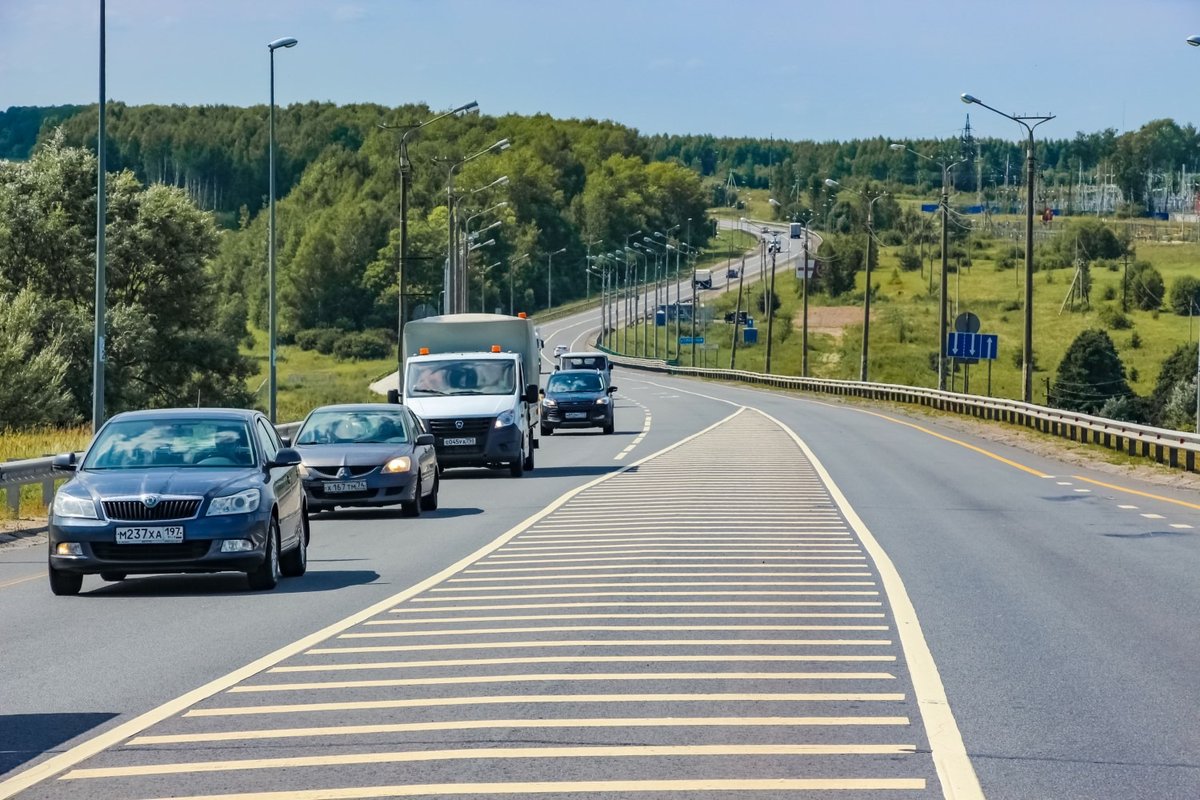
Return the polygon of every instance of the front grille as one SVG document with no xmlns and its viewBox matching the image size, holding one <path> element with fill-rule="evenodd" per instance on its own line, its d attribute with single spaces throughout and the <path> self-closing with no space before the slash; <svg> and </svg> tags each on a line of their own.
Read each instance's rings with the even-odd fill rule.
<svg viewBox="0 0 1200 800">
<path fill-rule="evenodd" d="M 363 466 L 319 465 L 309 465 L 308 469 L 313 472 L 318 473 L 321 477 L 332 478 L 336 479 L 340 477 L 338 473 L 344 468 L 349 472 L 349 476 L 354 477 L 360 477 L 368 474 L 377 468 L 377 465 Z"/>
<path fill-rule="evenodd" d="M 558 408 L 561 412 L 586 412 L 590 413 L 602 407 L 597 406 L 594 402 L 559 403 Z"/>
<path fill-rule="evenodd" d="M 154 507 L 148 507 L 140 500 L 107 500 L 102 503 L 106 516 L 111 520 L 134 521 L 163 521 L 188 519 L 194 517 L 201 502 L 198 497 L 189 499 L 170 499 L 160 500 Z"/>
<path fill-rule="evenodd" d="M 94 542 L 91 546 L 94 554 L 98 559 L 116 561 L 180 561 L 197 559 L 207 554 L 211 545 L 211 540 L 199 540 L 180 543 L 137 544 L 122 544 Z"/>
<path fill-rule="evenodd" d="M 457 419 L 453 418 L 429 420 L 430 429 L 436 436 L 456 436 L 485 435 L 492 427 L 495 420 L 491 416 L 482 418 L 469 418 Z"/>
</svg>

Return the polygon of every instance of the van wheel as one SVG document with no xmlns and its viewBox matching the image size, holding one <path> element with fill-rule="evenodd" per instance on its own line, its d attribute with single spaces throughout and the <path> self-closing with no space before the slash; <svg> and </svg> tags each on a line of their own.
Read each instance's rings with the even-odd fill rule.
<svg viewBox="0 0 1200 800">
<path fill-rule="evenodd" d="M 525 457 L 523 466 L 526 471 L 532 471 L 535 467 L 535 456 L 533 448 L 532 433 L 531 431 L 530 436 L 529 451 Z"/>
<path fill-rule="evenodd" d="M 509 463 L 510 476 L 515 478 L 523 476 L 525 469 L 525 461 L 524 454 L 522 454 L 516 459 Z"/>
<path fill-rule="evenodd" d="M 553 435 L 553 428 L 544 424 L 540 426 L 540 432 L 541 436 L 546 437 Z"/>
</svg>

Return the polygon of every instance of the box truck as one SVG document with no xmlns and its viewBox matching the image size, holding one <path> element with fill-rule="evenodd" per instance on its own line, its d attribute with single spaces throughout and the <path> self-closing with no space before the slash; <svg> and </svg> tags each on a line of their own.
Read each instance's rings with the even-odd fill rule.
<svg viewBox="0 0 1200 800">
<path fill-rule="evenodd" d="M 534 468 L 539 393 L 539 337 L 531 319 L 498 314 L 455 314 L 428 317 L 406 323 L 402 346 L 405 357 L 402 402 L 424 421 L 433 435 L 441 467 L 506 467 L 515 478 Z"/>
</svg>

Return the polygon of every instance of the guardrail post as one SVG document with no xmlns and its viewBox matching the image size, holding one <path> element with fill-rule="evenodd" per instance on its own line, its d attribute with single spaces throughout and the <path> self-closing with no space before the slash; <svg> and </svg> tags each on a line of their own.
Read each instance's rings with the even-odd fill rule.
<svg viewBox="0 0 1200 800">
<path fill-rule="evenodd" d="M 1179 468 L 1179 451 L 1177 447 L 1171 446 L 1169 449 L 1169 465 L 1173 468 Z"/>
<path fill-rule="evenodd" d="M 1188 450 L 1185 454 L 1185 469 L 1190 472 L 1196 471 L 1195 466 L 1195 455 L 1194 451 Z"/>
<path fill-rule="evenodd" d="M 6 487 L 5 490 L 8 502 L 8 505 L 14 516 L 18 516 L 20 507 L 21 484 L 13 484 Z"/>
<path fill-rule="evenodd" d="M 52 504 L 55 490 L 54 482 L 54 478 L 47 478 L 42 484 L 42 505 L 48 508 Z"/>
</svg>

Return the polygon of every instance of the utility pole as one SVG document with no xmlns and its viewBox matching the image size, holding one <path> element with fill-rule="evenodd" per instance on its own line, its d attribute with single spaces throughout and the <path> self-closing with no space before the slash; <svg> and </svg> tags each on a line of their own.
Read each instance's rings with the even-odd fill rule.
<svg viewBox="0 0 1200 800">
<path fill-rule="evenodd" d="M 771 253 L 771 270 L 768 294 L 766 298 L 765 309 L 767 316 L 767 336 L 765 362 L 765 373 L 771 374 L 772 339 L 775 296 L 775 273 L 776 253 L 773 247 Z"/>
<path fill-rule="evenodd" d="M 99 81 L 99 96 L 97 190 L 97 222 L 95 268 L 95 288 L 92 423 L 93 434 L 103 425 L 105 411 L 105 370 L 106 256 L 105 252 L 106 234 L 106 151 L 105 44 L 105 1 L 100 1 Z M 274 392 L 271 396 L 273 422 L 274 416 Z M 275 353 L 271 352 L 273 377 Z"/>
<path fill-rule="evenodd" d="M 736 356 L 742 310 L 742 304 L 745 270 L 745 256 L 743 253 L 739 276 L 738 293 L 734 321 L 734 327 L 732 344 L 731 348 L 730 369 L 736 369 Z"/>
<path fill-rule="evenodd" d="M 808 254 L 809 242 L 809 226 L 810 219 L 805 222 L 803 245 L 803 311 L 802 334 L 802 362 L 801 377 L 808 377 L 808 318 L 809 284 Z"/>
</svg>

